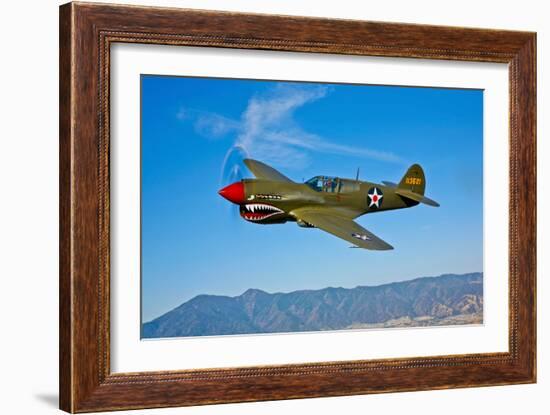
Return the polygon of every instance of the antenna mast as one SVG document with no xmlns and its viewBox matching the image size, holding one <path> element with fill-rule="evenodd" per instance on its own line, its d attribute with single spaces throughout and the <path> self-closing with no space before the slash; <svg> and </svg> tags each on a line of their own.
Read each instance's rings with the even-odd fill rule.
<svg viewBox="0 0 550 415">
<path fill-rule="evenodd" d="M 358 167 L 357 170 L 356 177 L 356 181 L 360 181 L 359 180 L 360 167 Z"/>
</svg>

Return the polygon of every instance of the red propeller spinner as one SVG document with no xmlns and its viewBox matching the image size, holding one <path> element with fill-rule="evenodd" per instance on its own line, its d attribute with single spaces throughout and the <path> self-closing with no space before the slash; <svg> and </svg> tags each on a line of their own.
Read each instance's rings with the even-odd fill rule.
<svg viewBox="0 0 550 415">
<path fill-rule="evenodd" d="M 231 184 L 225 187 L 218 192 L 221 196 L 230 201 L 236 204 L 243 204 L 245 201 L 245 197 L 244 184 L 240 181 Z"/>
</svg>

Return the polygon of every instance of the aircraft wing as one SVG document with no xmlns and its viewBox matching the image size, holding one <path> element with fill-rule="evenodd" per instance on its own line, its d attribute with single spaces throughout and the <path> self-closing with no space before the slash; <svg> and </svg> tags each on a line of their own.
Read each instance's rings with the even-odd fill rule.
<svg viewBox="0 0 550 415">
<path fill-rule="evenodd" d="M 355 222 L 350 218 L 339 215 L 339 212 L 330 208 L 299 208 L 291 212 L 292 215 L 318 228 L 347 241 L 358 247 L 371 250 L 390 250 L 394 248 Z"/>
<path fill-rule="evenodd" d="M 266 164 L 256 160 L 250 159 L 245 159 L 244 162 L 248 168 L 257 178 L 275 181 L 288 182 L 293 182 L 290 179 L 271 167 Z"/>
</svg>

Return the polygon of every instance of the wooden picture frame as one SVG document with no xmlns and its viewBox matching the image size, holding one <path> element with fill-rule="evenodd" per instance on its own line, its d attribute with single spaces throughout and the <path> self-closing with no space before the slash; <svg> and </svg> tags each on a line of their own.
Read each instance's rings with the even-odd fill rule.
<svg viewBox="0 0 550 415">
<path fill-rule="evenodd" d="M 71 3 L 60 7 L 60 408 L 69 412 L 83 412 L 329 396 L 527 383 L 536 381 L 536 33 L 342 20 L 97 4 Z M 110 373 L 110 296 L 109 147 L 109 92 L 110 46 L 117 42 L 286 51 L 505 63 L 509 65 L 510 144 L 509 321 L 509 352 L 395 359 L 294 364 L 275 366 L 134 373 Z"/>
</svg>

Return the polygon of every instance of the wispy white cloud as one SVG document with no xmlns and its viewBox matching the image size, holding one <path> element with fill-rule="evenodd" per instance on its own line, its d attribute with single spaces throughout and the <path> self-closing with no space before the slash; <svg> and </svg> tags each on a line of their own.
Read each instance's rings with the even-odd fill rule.
<svg viewBox="0 0 550 415">
<path fill-rule="evenodd" d="M 194 124 L 194 128 L 197 133 L 205 138 L 214 139 L 222 137 L 231 132 L 238 131 L 241 126 L 240 122 L 223 116 L 218 114 L 187 108 L 180 108 L 175 116 L 181 121 L 191 120 Z"/>
<path fill-rule="evenodd" d="M 195 129 L 197 133 L 205 137 L 217 138 L 222 137 L 229 133 L 240 129 L 240 124 L 239 122 L 222 116 L 217 114 L 203 114 L 198 116 L 195 122 Z"/>
<path fill-rule="evenodd" d="M 305 164 L 309 158 L 308 151 L 316 151 L 311 135 L 298 127 L 294 121 L 293 114 L 299 108 L 307 104 L 318 100 L 326 96 L 329 91 L 328 87 L 298 87 L 280 86 L 264 96 L 256 96 L 250 99 L 246 109 L 241 117 L 241 129 L 235 140 L 235 145 L 241 147 L 252 157 L 284 167 L 288 167 Z"/>
<path fill-rule="evenodd" d="M 234 132 L 235 139 L 226 157 L 226 162 L 235 148 L 251 157 L 282 167 L 303 167 L 308 164 L 311 154 L 316 152 L 347 155 L 391 162 L 402 162 L 401 158 L 393 153 L 362 147 L 348 146 L 303 130 L 295 121 L 293 115 L 297 109 L 321 99 L 330 93 L 330 88 L 325 86 L 290 86 L 284 85 L 275 88 L 267 94 L 252 97 L 238 121 L 216 114 L 191 111 L 182 109 L 178 114 L 179 119 L 193 119 L 195 130 L 203 136 L 210 138 L 218 138 Z"/>
</svg>

